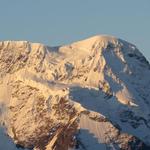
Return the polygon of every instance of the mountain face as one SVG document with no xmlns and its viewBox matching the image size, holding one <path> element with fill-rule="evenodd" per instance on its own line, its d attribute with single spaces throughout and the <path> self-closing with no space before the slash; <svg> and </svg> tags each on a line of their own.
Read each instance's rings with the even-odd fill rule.
<svg viewBox="0 0 150 150">
<path fill-rule="evenodd" d="M 37 43 L 32 43 L 25 41 L 6 41 L 0 42 L 0 132 L 0 150 L 16 150 L 20 149 L 47 150 L 126 150 L 150 150 L 150 64 L 135 46 L 123 40 L 110 36 L 96 36 L 91 38 L 68 45 L 59 47 L 50 47 Z"/>
</svg>

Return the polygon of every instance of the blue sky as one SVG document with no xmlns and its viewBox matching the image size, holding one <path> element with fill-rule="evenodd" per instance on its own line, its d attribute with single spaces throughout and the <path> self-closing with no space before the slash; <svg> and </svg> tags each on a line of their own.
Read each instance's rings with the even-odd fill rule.
<svg viewBox="0 0 150 150">
<path fill-rule="evenodd" d="M 126 40 L 134 44 L 143 52 L 146 57 L 150 60 L 150 0 L 0 0 L 0 40 L 26 40 L 34 42 L 40 42 L 52 46 L 66 44 L 86 38 L 94 35 L 101 34 L 106 34 L 113 35 Z"/>
</svg>

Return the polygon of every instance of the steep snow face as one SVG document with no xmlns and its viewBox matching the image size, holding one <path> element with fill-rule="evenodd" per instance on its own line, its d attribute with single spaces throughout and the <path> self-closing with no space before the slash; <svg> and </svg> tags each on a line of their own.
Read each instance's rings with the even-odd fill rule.
<svg viewBox="0 0 150 150">
<path fill-rule="evenodd" d="M 129 146 L 135 139 L 137 143 L 132 144 L 134 148 L 141 145 L 146 146 L 144 143 L 150 146 L 150 87 L 150 64 L 134 45 L 115 37 L 102 35 L 104 36 L 96 36 L 82 41 L 76 42 L 72 44 L 59 47 L 50 47 L 37 43 L 32 43 L 25 41 L 8 41 L 0 42 L 0 122 L 5 126 L 7 133 L 15 143 L 27 148 L 42 149 L 62 149 L 66 150 L 74 146 L 84 149 L 88 143 L 84 142 L 84 138 L 88 135 L 89 139 L 93 138 L 93 133 L 97 139 L 90 140 L 95 142 L 89 146 L 96 145 L 102 149 L 109 147 L 117 149 Z M 100 131 L 100 127 L 107 130 Z M 79 139 L 74 138 L 75 133 Z M 77 133 L 78 129 L 81 132 Z M 140 140 L 144 142 L 142 144 Z"/>
</svg>

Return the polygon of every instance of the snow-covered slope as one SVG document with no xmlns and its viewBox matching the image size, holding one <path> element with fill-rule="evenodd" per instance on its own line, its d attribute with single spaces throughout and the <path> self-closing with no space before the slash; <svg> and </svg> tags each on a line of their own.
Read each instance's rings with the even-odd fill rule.
<svg viewBox="0 0 150 150">
<path fill-rule="evenodd" d="M 0 136 L 4 136 L 4 131 L 14 143 L 21 147 L 37 150 L 47 150 L 51 149 L 60 150 L 64 150 L 73 149 L 80 150 L 84 149 L 89 150 L 93 149 L 97 150 L 102 149 L 150 149 L 150 64 L 135 46 L 123 40 L 110 36 L 103 36 L 94 37 L 68 45 L 59 47 L 50 47 L 37 43 L 32 43 L 25 41 L 6 41 L 0 42 L 0 122 L 5 129 L 0 134 Z M 6 150 L 14 150 L 14 144 L 11 148 L 5 147 Z M 6 145 L 10 141 L 4 140 L 2 145 Z"/>
<path fill-rule="evenodd" d="M 11 138 L 7 135 L 6 136 L 6 132 L 5 129 L 1 127 L 0 130 L 0 150 L 28 150 L 26 149 L 25 149 L 22 147 L 18 145 L 15 145 Z"/>
</svg>

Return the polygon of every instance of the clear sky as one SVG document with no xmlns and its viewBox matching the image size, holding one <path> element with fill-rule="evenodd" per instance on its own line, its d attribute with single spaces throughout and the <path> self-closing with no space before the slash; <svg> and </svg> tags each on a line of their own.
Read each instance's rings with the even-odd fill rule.
<svg viewBox="0 0 150 150">
<path fill-rule="evenodd" d="M 136 45 L 143 52 L 146 57 L 150 60 L 150 0 L 0 0 L 0 40 L 27 40 L 33 42 L 39 42 L 51 46 L 66 44 L 86 38 L 94 35 L 101 34 L 106 34 L 113 35 L 126 40 Z"/>
</svg>

